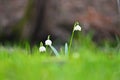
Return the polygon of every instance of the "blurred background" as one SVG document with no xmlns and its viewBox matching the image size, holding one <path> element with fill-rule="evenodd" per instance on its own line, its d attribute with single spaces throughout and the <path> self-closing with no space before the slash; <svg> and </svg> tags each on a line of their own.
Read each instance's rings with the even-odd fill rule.
<svg viewBox="0 0 120 80">
<path fill-rule="evenodd" d="M 88 35 L 91 30 L 93 33 L 93 41 L 98 42 L 99 42 L 105 39 L 106 40 L 111 40 L 111 41 L 115 40 L 115 36 L 120 37 L 120 5 L 119 0 L 0 0 L 0 43 L 9 42 L 27 41 L 33 44 L 37 43 L 46 39 L 48 35 L 51 35 L 52 40 L 55 40 L 59 42 L 57 43 L 63 43 L 69 40 L 72 30 L 75 21 L 79 21 L 80 25 L 82 28 L 82 33 L 86 35 L 87 33 Z"/>
</svg>

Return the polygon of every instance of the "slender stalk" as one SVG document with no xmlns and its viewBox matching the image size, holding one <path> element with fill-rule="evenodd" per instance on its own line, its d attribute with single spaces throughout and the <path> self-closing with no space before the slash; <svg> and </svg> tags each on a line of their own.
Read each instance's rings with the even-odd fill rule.
<svg viewBox="0 0 120 80">
<path fill-rule="evenodd" d="M 79 22 L 75 22 L 72 33 L 70 40 L 69 45 L 68 53 L 70 53 L 72 43 L 74 35 L 74 31 L 76 31 L 74 29 L 76 25 L 79 25 Z"/>
<path fill-rule="evenodd" d="M 70 53 L 72 43 L 74 35 L 74 28 L 72 32 L 72 33 L 69 44 L 69 50 L 68 48 L 69 52 Z"/>
</svg>

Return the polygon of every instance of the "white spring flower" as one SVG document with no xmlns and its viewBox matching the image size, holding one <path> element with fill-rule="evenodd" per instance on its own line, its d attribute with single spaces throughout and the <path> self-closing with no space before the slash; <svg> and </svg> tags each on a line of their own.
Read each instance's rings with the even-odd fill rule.
<svg viewBox="0 0 120 80">
<path fill-rule="evenodd" d="M 39 51 L 42 52 L 46 52 L 46 48 L 44 46 L 40 46 Z"/>
<path fill-rule="evenodd" d="M 52 45 L 52 41 L 48 39 L 48 40 L 45 41 L 45 45 L 47 45 L 51 46 Z"/>
<path fill-rule="evenodd" d="M 50 39 L 50 35 L 48 35 L 48 37 L 46 41 L 45 40 L 45 45 L 51 46 L 52 45 L 52 41 Z"/>
<path fill-rule="evenodd" d="M 77 24 L 74 28 L 74 31 L 81 31 L 81 26 Z"/>
</svg>

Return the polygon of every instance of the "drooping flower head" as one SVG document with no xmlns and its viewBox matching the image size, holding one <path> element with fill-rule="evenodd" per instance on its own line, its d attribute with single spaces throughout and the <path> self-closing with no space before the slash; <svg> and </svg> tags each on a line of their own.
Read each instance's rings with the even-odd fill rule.
<svg viewBox="0 0 120 80">
<path fill-rule="evenodd" d="M 74 29 L 74 31 L 81 31 L 81 25 L 80 27 L 79 22 L 75 22 Z"/>
<path fill-rule="evenodd" d="M 39 51 L 42 52 L 46 52 L 46 48 L 44 47 L 42 41 L 40 44 Z"/>
<path fill-rule="evenodd" d="M 51 46 L 52 45 L 52 41 L 50 39 L 50 35 L 48 35 L 48 37 L 46 41 L 45 40 L 45 45 Z"/>
</svg>

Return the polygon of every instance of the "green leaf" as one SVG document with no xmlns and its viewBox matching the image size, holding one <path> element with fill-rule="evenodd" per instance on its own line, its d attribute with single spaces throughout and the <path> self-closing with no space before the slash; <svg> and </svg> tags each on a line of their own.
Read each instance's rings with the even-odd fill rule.
<svg viewBox="0 0 120 80">
<path fill-rule="evenodd" d="M 69 44 L 65 43 L 65 56 L 68 56 L 68 45 Z"/>
<path fill-rule="evenodd" d="M 60 56 L 57 50 L 51 45 L 50 47 L 56 56 Z"/>
</svg>

